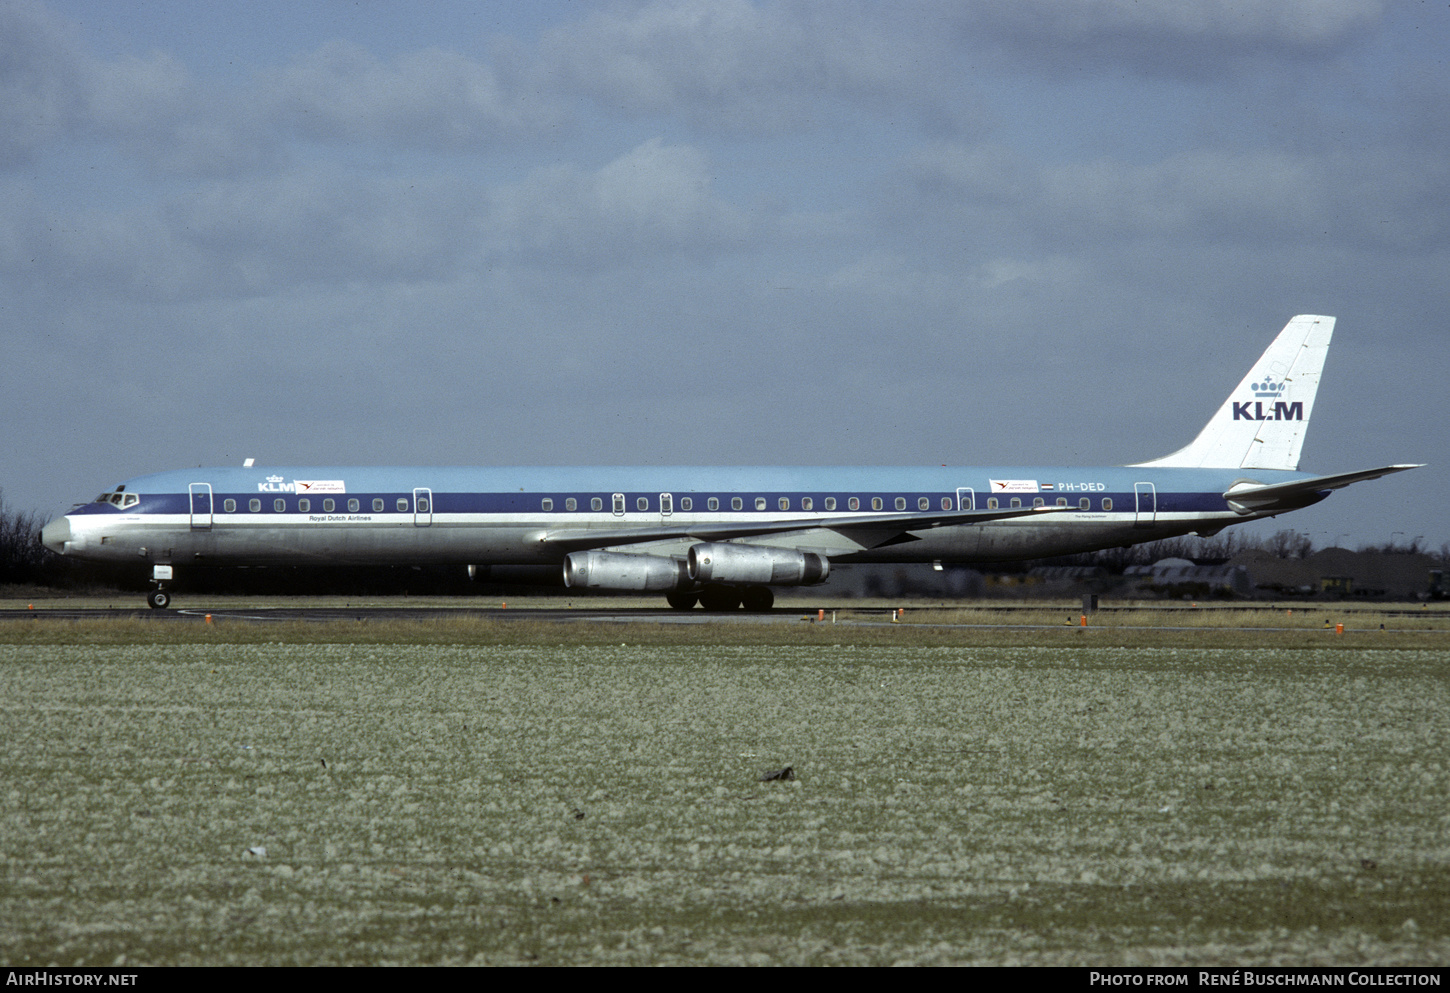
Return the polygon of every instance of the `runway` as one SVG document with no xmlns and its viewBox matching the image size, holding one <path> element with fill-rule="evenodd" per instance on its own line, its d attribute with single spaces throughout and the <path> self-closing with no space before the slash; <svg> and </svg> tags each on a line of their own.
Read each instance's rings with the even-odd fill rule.
<svg viewBox="0 0 1450 993">
<path fill-rule="evenodd" d="M 1096 628 L 1126 626 L 1145 631 L 1203 630 L 1204 615 L 1215 615 L 1211 629 L 1222 631 L 1278 631 L 1311 629 L 1330 624 L 1331 616 L 1355 626 L 1381 627 L 1387 618 L 1415 618 L 1447 633 L 1445 611 L 1389 604 L 1346 614 L 1343 605 L 1304 603 L 1287 608 L 1271 604 L 1185 604 L 1163 603 L 1101 606 L 1093 614 L 1082 615 L 1076 606 L 1063 604 L 919 603 L 897 608 L 879 601 L 818 605 L 807 602 L 780 605 L 763 612 L 686 610 L 642 604 L 639 599 L 610 598 L 584 603 L 532 598 L 526 603 L 480 605 L 284 603 L 270 597 L 266 603 L 183 606 L 163 610 L 95 604 L 63 606 L 45 602 L 0 608 L 0 623 L 109 621 L 134 620 L 164 625 L 233 622 L 256 624 L 354 622 L 361 623 L 461 621 L 640 624 L 668 625 L 837 623 L 853 626 L 894 626 L 948 629 L 1059 629 L 1065 626 Z M 968 615 L 949 619 L 939 616 L 944 610 Z M 1064 619 L 1044 622 L 1043 613 Z"/>
<path fill-rule="evenodd" d="M 49 621 L 89 621 L 130 619 L 165 624 L 230 620 L 260 623 L 357 621 L 361 622 L 454 620 L 463 619 L 503 621 L 684 623 L 732 622 L 761 623 L 819 618 L 819 608 L 806 612 L 793 608 L 778 608 L 762 612 L 708 612 L 701 610 L 681 611 L 670 608 L 620 607 L 440 607 L 434 606 L 386 607 L 370 605 L 355 607 L 189 607 L 161 610 L 143 608 L 78 608 L 0 609 L 0 622 Z"/>
</svg>

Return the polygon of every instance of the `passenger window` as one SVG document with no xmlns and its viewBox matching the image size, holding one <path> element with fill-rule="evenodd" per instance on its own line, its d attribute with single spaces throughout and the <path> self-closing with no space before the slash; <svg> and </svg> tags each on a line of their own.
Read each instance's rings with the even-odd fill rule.
<svg viewBox="0 0 1450 993">
<path fill-rule="evenodd" d="M 1090 509 L 1090 499 L 1086 497 L 1081 497 L 1079 503 L 1080 510 L 1086 511 Z"/>
<path fill-rule="evenodd" d="M 766 499 L 763 497 L 757 497 L 755 500 L 755 509 L 758 511 L 764 511 L 766 508 Z"/>
<path fill-rule="evenodd" d="M 824 504 L 825 510 L 830 511 L 836 511 L 836 497 L 825 497 Z"/>
<path fill-rule="evenodd" d="M 1066 507 L 1068 504 L 1067 499 L 1063 497 L 1059 497 L 1056 501 L 1056 506 L 1061 507 Z"/>
<path fill-rule="evenodd" d="M 356 513 L 360 508 L 360 503 L 358 499 L 354 498 L 350 498 L 348 501 L 348 508 L 349 512 Z M 421 507 L 420 507 L 420 509 L 426 509 Z"/>
<path fill-rule="evenodd" d="M 613 513 L 617 515 L 621 515 L 625 513 L 625 496 L 621 493 L 612 494 L 612 505 Z"/>
<path fill-rule="evenodd" d="M 682 497 L 680 500 L 680 509 L 687 512 L 692 510 L 692 498 L 688 497 Z"/>
<path fill-rule="evenodd" d="M 941 497 L 941 509 L 948 511 L 952 509 L 952 497 Z"/>
<path fill-rule="evenodd" d="M 781 497 L 778 501 L 778 508 L 783 511 L 789 510 L 790 504 L 789 498 L 785 497 Z"/>
<path fill-rule="evenodd" d="M 925 511 L 930 509 L 930 502 L 929 498 L 923 496 L 918 499 L 918 510 Z"/>
<path fill-rule="evenodd" d="M 331 498 L 325 498 L 323 502 L 323 508 L 324 512 L 330 513 L 335 510 L 335 500 Z"/>
<path fill-rule="evenodd" d="M 871 499 L 871 506 L 872 510 L 878 511 L 883 508 L 883 501 L 879 496 Z"/>
<path fill-rule="evenodd" d="M 396 500 L 396 508 L 399 513 L 406 513 L 409 509 L 409 500 L 405 497 L 401 497 Z"/>
<path fill-rule="evenodd" d="M 571 497 L 565 499 L 565 509 L 569 512 L 573 512 L 577 510 L 577 502 L 576 498 Z"/>
<path fill-rule="evenodd" d="M 236 500 L 229 498 L 224 501 L 224 508 L 226 513 L 234 513 L 236 510 Z"/>
<path fill-rule="evenodd" d="M 995 496 L 988 499 L 987 505 L 989 510 L 996 510 L 999 506 L 999 501 Z"/>
<path fill-rule="evenodd" d="M 260 512 L 261 505 L 260 500 L 256 498 L 249 499 L 249 512 Z"/>
<path fill-rule="evenodd" d="M 859 509 L 860 502 L 858 497 L 853 496 L 848 499 L 848 509 L 854 511 Z"/>
<path fill-rule="evenodd" d="M 553 500 L 547 497 L 542 499 L 542 511 L 548 512 L 553 510 Z"/>
<path fill-rule="evenodd" d="M 1037 508 L 1045 506 L 1045 502 L 1044 498 L 1038 497 L 1033 499 L 1033 507 Z"/>
<path fill-rule="evenodd" d="M 714 497 L 707 498 L 707 509 L 711 511 L 719 511 L 719 499 Z"/>
<path fill-rule="evenodd" d="M 602 498 L 596 497 L 591 499 L 591 509 L 594 511 L 602 511 Z"/>
<path fill-rule="evenodd" d="M 1010 501 L 1010 507 L 1014 509 L 1021 508 L 1022 504 L 1021 499 L 1017 497 L 1013 497 Z"/>
<path fill-rule="evenodd" d="M 306 512 L 310 511 L 310 500 L 306 498 L 300 498 L 298 502 L 298 508 L 299 512 Z"/>
<path fill-rule="evenodd" d="M 1102 501 L 1102 509 L 1105 511 L 1111 511 L 1113 507 L 1113 502 L 1111 497 L 1105 497 Z"/>
<path fill-rule="evenodd" d="M 743 499 L 739 496 L 731 498 L 731 506 L 732 510 L 738 511 L 743 509 Z"/>
<path fill-rule="evenodd" d="M 903 497 L 897 497 L 894 502 L 895 504 L 895 509 L 899 511 L 904 511 L 906 508 L 906 499 Z"/>
<path fill-rule="evenodd" d="M 637 510 L 643 512 L 649 509 L 648 499 L 645 497 L 639 497 L 637 500 Z"/>
<path fill-rule="evenodd" d="M 274 500 L 273 508 L 274 506 L 274 511 L 279 513 L 284 512 L 286 508 L 285 503 L 285 499 L 282 498 L 278 498 Z"/>
<path fill-rule="evenodd" d="M 810 497 L 802 497 L 802 509 L 806 511 L 811 511 L 813 508 L 813 499 Z"/>
</svg>

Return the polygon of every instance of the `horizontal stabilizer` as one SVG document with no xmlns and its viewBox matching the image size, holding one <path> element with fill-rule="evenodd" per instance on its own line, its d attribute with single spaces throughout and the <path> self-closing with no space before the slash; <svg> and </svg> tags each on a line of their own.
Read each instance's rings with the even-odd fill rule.
<svg viewBox="0 0 1450 993">
<path fill-rule="evenodd" d="M 1375 469 L 1316 477 L 1275 484 L 1262 484 L 1251 482 L 1237 483 L 1222 495 L 1238 513 L 1259 513 L 1277 508 L 1287 510 L 1299 508 L 1316 502 L 1330 491 L 1361 481 L 1379 478 L 1386 475 L 1419 467 L 1421 464 L 1399 464 Z"/>
<path fill-rule="evenodd" d="M 756 522 L 697 523 L 630 528 L 571 528 L 536 533 L 534 541 L 562 548 L 580 548 L 611 547 L 672 539 L 691 539 L 701 541 L 720 541 L 815 529 L 876 533 L 880 539 L 866 543 L 870 548 L 905 533 L 955 525 L 969 525 L 1036 514 L 1062 512 L 1069 508 L 1036 507 L 1004 510 L 924 512 L 826 518 L 775 519 Z"/>
</svg>

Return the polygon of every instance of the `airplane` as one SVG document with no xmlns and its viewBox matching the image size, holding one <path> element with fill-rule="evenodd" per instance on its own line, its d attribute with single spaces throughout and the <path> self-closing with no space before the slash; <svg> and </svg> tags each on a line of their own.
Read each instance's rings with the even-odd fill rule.
<svg viewBox="0 0 1450 993">
<path fill-rule="evenodd" d="M 255 467 L 176 470 L 131 478 L 42 527 L 41 542 L 53 552 L 86 560 L 151 564 L 150 607 L 166 609 L 177 570 L 190 566 L 466 564 L 471 575 L 489 566 L 544 565 L 560 569 L 568 587 L 659 593 L 676 609 L 769 610 L 774 587 L 808 586 L 826 581 L 834 563 L 964 563 L 1058 556 L 1188 534 L 1211 536 L 1229 526 L 1311 506 L 1341 487 L 1417 467 L 1407 463 L 1327 476 L 1298 472 L 1298 462 L 1336 318 L 1302 314 L 1292 318 L 1191 444 L 1162 458 L 1119 467 Z"/>
</svg>

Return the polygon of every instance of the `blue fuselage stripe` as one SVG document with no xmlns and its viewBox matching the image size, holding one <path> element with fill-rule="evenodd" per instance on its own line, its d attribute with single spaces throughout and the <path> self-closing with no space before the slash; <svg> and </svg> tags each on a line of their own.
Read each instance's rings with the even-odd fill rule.
<svg viewBox="0 0 1450 993">
<path fill-rule="evenodd" d="M 832 511 L 860 510 L 885 512 L 953 509 L 956 505 L 956 491 L 752 491 L 672 492 L 672 513 L 728 512 L 758 514 L 803 511 L 805 498 L 811 500 L 810 512 L 827 512 L 828 498 L 836 501 Z M 564 513 L 596 513 L 614 517 L 614 493 L 624 493 L 624 514 L 661 514 L 660 491 L 556 491 L 519 493 L 433 492 L 431 512 L 435 514 L 480 516 Z M 325 513 L 414 514 L 414 493 L 407 491 L 349 493 L 330 498 L 236 492 L 214 492 L 210 509 L 213 514 Z M 1088 499 L 1088 510 L 1101 511 L 1105 497 L 1114 511 L 1133 510 L 1140 495 L 1131 489 L 1062 496 L 1052 493 L 975 494 L 974 509 L 987 510 L 989 499 L 996 499 L 1001 508 L 1013 507 L 1012 499 L 1022 500 L 1020 506 L 1031 507 L 1039 498 L 1046 505 L 1079 509 L 1081 500 Z M 205 501 L 188 493 L 149 493 L 142 493 L 139 503 L 123 510 L 106 503 L 92 503 L 73 509 L 72 514 L 172 515 L 206 511 Z M 1173 492 L 1155 489 L 1157 513 L 1212 513 L 1228 509 L 1221 492 Z M 335 500 L 332 510 L 324 510 L 324 498 Z M 566 511 L 568 499 L 576 500 L 576 511 Z M 235 511 L 224 511 L 228 499 L 234 501 Z M 709 510 L 711 497 L 718 501 L 718 510 Z M 734 498 L 742 500 L 739 511 L 731 505 Z M 251 500 L 258 500 L 258 510 L 249 510 Z M 600 500 L 600 510 L 593 510 L 593 499 Z M 904 499 L 905 507 L 897 508 L 896 499 Z M 852 497 L 859 501 L 858 507 L 849 507 Z M 382 509 L 375 509 L 374 500 L 382 500 Z M 543 509 L 546 498 L 552 503 L 550 510 Z M 306 511 L 300 505 L 303 498 L 309 502 Z M 398 501 L 406 501 L 404 510 L 398 510 Z M 756 500 L 764 499 L 765 507 L 757 507 Z M 282 511 L 275 510 L 277 500 L 282 502 Z"/>
</svg>

